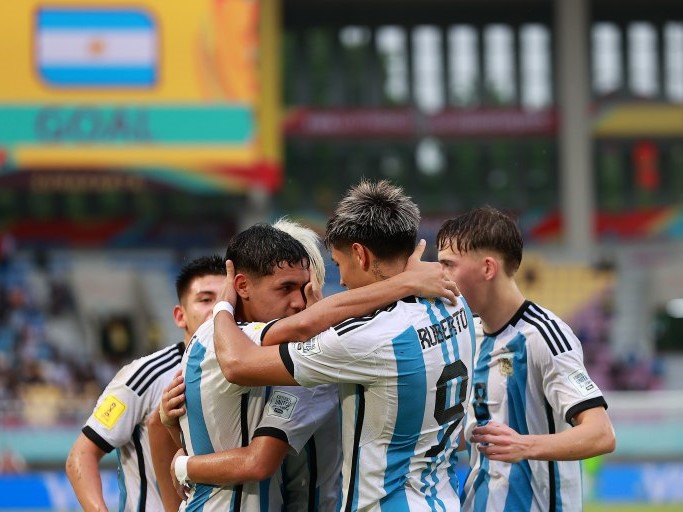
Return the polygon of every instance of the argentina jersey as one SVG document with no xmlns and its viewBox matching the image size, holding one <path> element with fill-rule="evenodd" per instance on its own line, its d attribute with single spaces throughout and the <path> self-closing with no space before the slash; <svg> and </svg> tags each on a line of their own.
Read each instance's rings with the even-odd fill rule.
<svg viewBox="0 0 683 512">
<path fill-rule="evenodd" d="M 477 344 L 472 395 L 464 437 L 469 441 L 473 429 L 492 420 L 508 425 L 520 434 L 538 435 L 559 433 L 570 429 L 572 419 L 577 413 L 595 407 L 607 407 L 601 392 L 589 377 L 584 367 L 582 349 L 579 341 L 568 326 L 553 313 L 527 300 L 508 323 L 495 333 L 483 333 Z M 582 501 L 580 461 L 553 461 L 523 460 L 514 464 L 490 460 L 478 451 L 477 445 L 469 445 L 471 471 L 465 484 L 463 503 L 463 511 L 539 512 L 579 510 Z"/>
<path fill-rule="evenodd" d="M 457 445 L 466 406 L 469 399 L 475 336 L 472 314 L 462 297 L 454 304 L 409 297 L 365 317 L 349 319 L 306 342 L 283 345 L 280 351 L 283 361 L 300 385 L 311 386 L 322 383 L 339 383 L 342 408 L 342 429 L 343 457 L 341 510 L 456 511 L 460 508 L 457 477 L 455 471 Z"/>
<path fill-rule="evenodd" d="M 201 325 L 189 343 L 181 363 L 185 385 L 186 413 L 180 420 L 183 442 L 188 455 L 201 455 L 249 445 L 255 429 L 261 419 L 265 402 L 265 387 L 244 387 L 228 382 L 222 372 L 214 350 L 213 337 L 213 319 Z M 193 486 L 186 503 L 185 511 L 223 512 L 268 511 L 269 507 L 269 481 L 251 482 L 240 485 L 230 485 L 222 486 L 199 484 Z M 259 344 L 263 323 L 239 324 L 244 333 Z"/>
<path fill-rule="evenodd" d="M 336 385 L 322 385 L 311 388 L 296 386 L 280 386 L 272 388 L 262 419 L 253 436 L 268 436 L 278 438 L 289 444 L 290 448 L 279 469 L 271 479 L 271 495 L 280 492 L 284 505 L 281 512 L 336 512 L 341 488 L 341 443 L 338 390 Z"/>
<path fill-rule="evenodd" d="M 83 434 L 107 454 L 115 449 L 119 466 L 119 511 L 150 511 L 163 510 L 151 457 L 148 431 L 146 421 L 150 414 L 158 410 L 164 388 L 169 384 L 180 363 L 185 344 L 180 343 L 160 350 L 131 362 L 119 370 L 100 396 L 92 414 L 86 422 L 82 430 Z"/>
</svg>

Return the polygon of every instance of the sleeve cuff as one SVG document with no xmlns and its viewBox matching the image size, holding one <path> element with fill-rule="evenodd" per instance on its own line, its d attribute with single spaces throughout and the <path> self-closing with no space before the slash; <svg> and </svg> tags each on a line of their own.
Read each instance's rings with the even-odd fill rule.
<svg viewBox="0 0 683 512">
<path fill-rule="evenodd" d="M 577 404 L 571 407 L 567 412 L 565 416 L 565 420 L 568 424 L 573 425 L 572 421 L 575 416 L 579 413 L 586 410 L 597 407 L 603 407 L 607 410 L 607 404 L 603 396 L 599 396 Z"/>
<path fill-rule="evenodd" d="M 293 378 L 294 376 L 294 365 L 289 351 L 289 347 L 290 343 L 283 343 L 279 345 L 279 350 L 282 361 L 287 370 Z"/>
<path fill-rule="evenodd" d="M 93 429 L 89 426 L 85 425 L 82 430 L 82 433 L 99 448 L 106 453 L 109 453 L 115 448 L 105 440 Z"/>
<path fill-rule="evenodd" d="M 253 434 L 253 438 L 258 437 L 264 436 L 271 437 L 281 440 L 289 445 L 288 437 L 286 433 L 278 428 L 272 427 L 258 427 Z"/>
</svg>

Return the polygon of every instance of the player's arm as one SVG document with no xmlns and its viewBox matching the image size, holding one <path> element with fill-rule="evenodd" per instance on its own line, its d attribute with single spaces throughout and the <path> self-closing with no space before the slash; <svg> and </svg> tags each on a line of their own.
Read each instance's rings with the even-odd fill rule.
<svg viewBox="0 0 683 512">
<path fill-rule="evenodd" d="M 81 433 L 74 443 L 68 455 L 66 462 L 66 473 L 77 498 L 84 512 L 107 512 L 108 510 L 103 496 L 101 475 L 99 469 L 99 462 L 106 453 L 85 435 Z"/>
<path fill-rule="evenodd" d="M 360 316 L 406 296 L 415 295 L 434 297 L 445 297 L 454 302 L 457 289 L 455 283 L 447 279 L 439 264 L 419 261 L 426 245 L 422 239 L 410 258 L 405 272 L 386 280 L 357 289 L 343 292 L 317 302 L 305 310 L 290 317 L 284 318 L 272 325 L 264 335 L 261 348 L 256 345 L 237 327 L 231 314 L 219 310 L 214 316 L 214 344 L 218 361 L 226 379 L 237 384 L 250 386 L 271 384 L 292 385 L 296 384 L 280 357 L 278 348 L 266 346 L 293 341 L 306 340 L 345 319 Z M 229 260 L 226 264 L 227 273 L 225 284 L 221 292 L 219 302 L 224 301 L 234 306 L 236 295 L 233 285 L 235 268 Z"/>
<path fill-rule="evenodd" d="M 280 320 L 267 331 L 262 340 L 262 346 L 271 345 L 294 341 L 303 341 L 347 319 L 365 315 L 400 299 L 412 295 L 423 297 L 441 297 L 455 303 L 458 291 L 455 283 L 449 280 L 438 263 L 420 261 L 427 243 L 421 239 L 408 261 L 405 271 L 388 279 L 359 288 L 338 293 L 319 301 L 297 314 Z M 215 323 L 215 333 L 220 333 L 220 323 Z"/>
<path fill-rule="evenodd" d="M 162 424 L 160 415 L 157 409 L 150 416 L 147 423 L 152 462 L 157 480 L 158 488 L 164 508 L 166 512 L 176 512 L 181 504 L 181 500 L 175 491 L 174 484 L 168 472 L 168 468 L 172 461 L 175 453 L 178 447 L 166 427 Z"/>
<path fill-rule="evenodd" d="M 287 442 L 278 438 L 267 436 L 254 437 L 249 446 L 209 454 L 187 457 L 187 479 L 195 483 L 222 485 L 234 485 L 246 482 L 263 480 L 272 476 L 281 464 L 289 449 Z M 179 452 L 174 459 L 171 472 L 176 480 L 181 470 L 177 467 L 182 464 L 177 460 L 182 456 Z"/>
<path fill-rule="evenodd" d="M 479 445 L 479 450 L 492 460 L 508 462 L 517 462 L 524 459 L 537 460 L 579 460 L 614 451 L 616 444 L 615 434 L 610 420 L 604 407 L 598 406 L 578 412 L 573 418 L 574 428 L 555 434 L 533 435 L 521 435 L 507 425 L 491 422 L 484 426 L 475 428 L 471 439 L 473 443 L 488 443 Z"/>
</svg>

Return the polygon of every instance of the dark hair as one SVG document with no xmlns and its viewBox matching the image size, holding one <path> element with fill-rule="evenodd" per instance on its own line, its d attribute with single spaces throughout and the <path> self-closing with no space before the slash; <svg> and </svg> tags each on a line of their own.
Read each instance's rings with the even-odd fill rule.
<svg viewBox="0 0 683 512">
<path fill-rule="evenodd" d="M 199 257 L 188 262 L 182 267 L 178 274 L 175 282 L 177 295 L 179 302 L 188 291 L 193 280 L 208 275 L 218 275 L 225 276 L 225 262 L 217 255 Z"/>
<path fill-rule="evenodd" d="M 523 243 L 521 232 L 516 222 L 510 217 L 501 211 L 489 206 L 473 209 L 444 222 L 439 229 L 436 240 L 438 251 L 449 247 L 456 252 L 467 252 L 479 250 L 491 250 L 497 252 L 503 257 L 506 273 L 511 276 L 519 267 L 522 261 Z"/>
<path fill-rule="evenodd" d="M 401 256 L 409 256 L 414 249 L 420 220 L 420 214 L 417 205 L 398 187 L 385 180 L 374 183 L 365 180 L 351 188 L 337 206 L 332 216 L 327 223 L 325 241 L 326 247 L 342 248 L 355 243 L 361 243 L 367 247 L 380 259 L 389 259 Z"/>
<path fill-rule="evenodd" d="M 233 261 L 236 271 L 249 274 L 256 277 L 261 277 L 273 274 L 276 267 L 282 268 L 285 264 L 309 268 L 309 260 L 308 255 L 303 245 L 289 234 L 264 223 L 259 223 L 237 234 L 229 241 L 225 258 Z"/>
</svg>

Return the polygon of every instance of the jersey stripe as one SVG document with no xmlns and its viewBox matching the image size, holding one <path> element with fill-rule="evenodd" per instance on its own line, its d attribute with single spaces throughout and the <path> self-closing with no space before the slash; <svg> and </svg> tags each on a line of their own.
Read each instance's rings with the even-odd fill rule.
<svg viewBox="0 0 683 512">
<path fill-rule="evenodd" d="M 144 362 L 128 380 L 125 384 L 140 396 L 154 380 L 158 377 L 161 372 L 154 373 L 150 378 L 150 374 L 160 367 L 164 367 L 166 370 L 172 366 L 180 364 L 183 350 L 184 344 L 180 342 L 157 355 Z"/>
<path fill-rule="evenodd" d="M 250 441 L 249 436 L 248 414 L 249 406 L 249 394 L 248 392 L 241 395 L 240 415 L 241 435 L 241 443 L 242 447 L 248 446 Z M 234 492 L 234 512 L 240 512 L 243 490 L 243 484 L 235 485 Z"/>
<path fill-rule="evenodd" d="M 517 334 L 511 341 L 506 344 L 506 348 L 515 355 L 511 362 L 513 370 L 511 375 L 507 378 L 507 404 L 518 404 L 513 408 L 508 407 L 508 423 L 511 428 L 522 435 L 529 435 L 529 429 L 526 417 L 527 379 L 528 371 L 526 338 L 521 334 Z M 529 477 L 531 470 L 528 461 L 523 460 L 516 464 L 512 464 L 510 468 L 509 481 L 510 491 L 507 496 L 505 510 L 530 510 L 533 497 L 533 492 Z"/>
<path fill-rule="evenodd" d="M 523 315 L 523 319 L 537 327 L 543 336 L 547 343 L 550 343 L 548 335 L 552 338 L 559 352 L 562 353 L 572 350 L 572 348 L 567 339 L 555 321 L 550 319 L 544 312 L 533 303 L 529 303 L 527 310 Z M 531 319 L 536 319 L 538 323 L 536 323 Z M 542 325 L 543 329 L 539 326 Z"/>
<path fill-rule="evenodd" d="M 145 512 L 146 508 L 147 494 L 147 482 L 144 456 L 140 437 L 140 425 L 137 425 L 134 430 L 132 438 L 135 448 L 137 459 L 141 485 L 140 490 L 138 508 L 138 512 Z"/>
<path fill-rule="evenodd" d="M 365 402 L 364 389 L 362 385 L 356 385 L 356 416 L 355 429 L 353 443 L 353 454 L 349 476 L 348 489 L 346 496 L 346 503 L 345 512 L 352 512 L 357 509 L 357 503 L 358 497 L 354 492 L 358 483 L 358 462 L 360 447 L 360 439 L 362 431 L 365 411 Z"/>
<path fill-rule="evenodd" d="M 557 323 L 555 319 L 551 318 L 545 311 L 534 303 L 530 303 L 529 311 L 534 311 L 538 316 L 544 318 L 546 323 L 549 323 L 552 327 L 552 332 L 556 333 L 557 335 L 562 341 L 567 351 L 572 350 L 572 347 L 567 338 Z"/>
<path fill-rule="evenodd" d="M 333 327 L 339 336 L 347 333 L 367 323 L 383 312 L 387 312 L 391 311 L 396 307 L 397 303 L 392 303 L 386 307 L 375 311 L 374 313 L 360 317 L 351 318 L 340 323 Z"/>
<path fill-rule="evenodd" d="M 203 454 L 214 453 L 214 449 L 212 445 L 206 424 L 204 420 L 204 414 L 202 405 L 201 386 L 202 375 L 201 374 L 201 363 L 205 356 L 206 348 L 199 343 L 193 343 L 191 350 L 185 376 L 186 394 L 186 407 L 189 424 L 190 441 L 192 448 L 193 454 Z"/>
<path fill-rule="evenodd" d="M 180 358 L 176 359 L 169 362 L 164 366 L 160 368 L 152 375 L 147 379 L 145 384 L 135 392 L 141 397 L 147 390 L 158 378 L 169 370 L 175 367 L 178 367 L 180 363 Z"/>
<path fill-rule="evenodd" d="M 387 460 L 384 478 L 384 489 L 386 496 L 380 502 L 382 510 L 397 511 L 409 510 L 405 488 L 406 476 L 409 472 L 409 467 L 422 427 L 426 398 L 427 386 L 425 366 L 420 344 L 417 342 L 415 329 L 411 327 L 392 340 L 392 344 L 398 375 L 404 376 L 398 388 L 396 420 L 392 437 L 386 455 Z"/>
<path fill-rule="evenodd" d="M 557 480 L 556 476 L 557 464 L 553 461 L 548 461 L 549 489 L 549 497 L 550 501 L 548 510 L 551 512 L 556 512 L 557 508 L 557 499 L 558 489 L 556 488 Z M 548 425 L 548 434 L 556 434 L 555 425 L 552 408 L 547 400 L 545 400 L 545 408 Z"/>
<path fill-rule="evenodd" d="M 552 352 L 553 356 L 557 356 L 561 352 L 565 352 L 560 344 L 559 348 L 553 341 L 546 330 L 546 326 L 540 322 L 537 321 L 532 317 L 526 313 L 522 315 L 522 319 L 531 325 L 535 327 L 546 343 Z"/>
<path fill-rule="evenodd" d="M 317 482 L 318 478 L 317 459 L 317 453 L 315 440 L 315 436 L 311 436 L 305 447 L 308 462 L 309 474 L 309 491 L 308 512 L 315 512 L 318 508 L 318 503 Z"/>
</svg>

